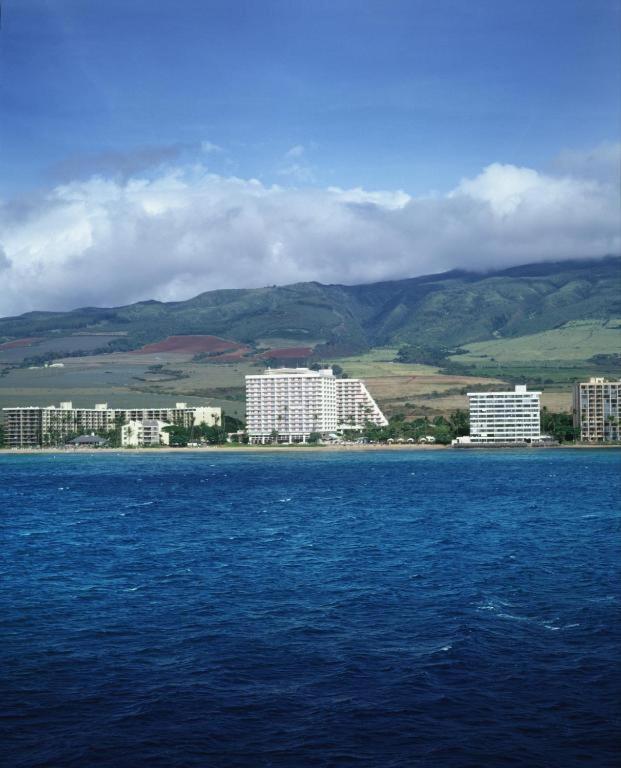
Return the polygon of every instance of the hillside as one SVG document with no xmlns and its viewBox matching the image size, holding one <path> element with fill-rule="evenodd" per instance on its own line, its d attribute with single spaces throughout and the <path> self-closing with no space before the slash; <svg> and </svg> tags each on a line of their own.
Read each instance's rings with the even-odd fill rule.
<svg viewBox="0 0 621 768">
<path fill-rule="evenodd" d="M 35 354 L 38 346 L 68 352 L 134 349 L 172 336 L 207 334 L 254 346 L 272 347 L 329 345 L 322 351 L 347 353 L 381 346 L 411 343 L 457 347 L 469 343 L 536 334 L 576 321 L 605 321 L 621 316 L 621 258 L 611 257 L 605 259 L 537 264 L 488 273 L 452 272 L 409 279 L 355 286 L 308 283 L 261 288 L 211 291 L 182 302 L 147 301 L 116 308 L 85 308 L 67 312 L 32 312 L 16 317 L 0 319 L 0 359 L 16 358 L 21 344 Z"/>
<path fill-rule="evenodd" d="M 223 407 L 229 415 L 244 419 L 244 375 L 261 371 L 266 364 L 303 365 L 313 361 L 339 365 L 350 376 L 362 376 L 387 415 L 402 414 L 408 418 L 433 417 L 467 407 L 465 392 L 476 387 L 498 387 L 521 381 L 544 390 L 543 404 L 554 410 L 571 409 L 571 382 L 593 375 L 618 376 L 621 372 L 621 258 L 596 261 L 533 265 L 487 274 L 457 272 L 362 286 L 323 285 L 316 283 L 258 289 L 207 292 L 185 302 L 163 303 L 152 301 L 110 309 L 87 308 L 65 313 L 38 312 L 0 320 L 0 408 L 12 405 L 46 405 L 67 399 L 84 406 L 107 401 L 118 407 L 141 407 L 145 404 L 170 405 L 178 401 L 207 402 Z"/>
</svg>

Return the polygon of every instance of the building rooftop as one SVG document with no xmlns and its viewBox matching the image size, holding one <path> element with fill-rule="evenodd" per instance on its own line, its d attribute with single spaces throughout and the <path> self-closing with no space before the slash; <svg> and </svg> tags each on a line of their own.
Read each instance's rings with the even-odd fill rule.
<svg viewBox="0 0 621 768">
<path fill-rule="evenodd" d="M 514 390 L 496 391 L 489 391 L 467 392 L 467 397 L 476 396 L 487 396 L 510 395 L 541 395 L 541 391 L 528 390 L 526 385 L 515 385 Z"/>
<path fill-rule="evenodd" d="M 108 443 L 106 439 L 96 435 L 81 435 L 69 441 L 69 444 L 76 445 L 96 445 L 100 446 Z"/>
<path fill-rule="evenodd" d="M 259 378 L 277 376 L 284 376 L 288 377 L 293 376 L 297 376 L 310 378 L 323 377 L 333 377 L 334 375 L 332 368 L 313 370 L 304 367 L 288 368 L 268 368 L 263 373 L 259 374 L 252 374 L 245 377 L 248 378 Z"/>
</svg>

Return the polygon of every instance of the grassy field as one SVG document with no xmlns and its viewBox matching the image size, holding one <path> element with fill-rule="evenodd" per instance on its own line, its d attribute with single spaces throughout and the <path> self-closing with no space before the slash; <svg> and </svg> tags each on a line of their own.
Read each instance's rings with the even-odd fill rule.
<svg viewBox="0 0 621 768">
<path fill-rule="evenodd" d="M 605 323 L 596 321 L 579 321 L 568 323 L 560 328 L 526 336 L 467 344 L 468 353 L 452 358 L 458 362 L 479 365 L 487 365 L 491 360 L 503 364 L 537 364 L 546 368 L 558 362 L 573 364 L 580 363 L 597 354 L 621 354 L 621 320 L 617 319 Z"/>
<path fill-rule="evenodd" d="M 244 375 L 260 372 L 264 367 L 245 361 L 225 364 L 207 363 L 192 363 L 191 356 L 175 353 L 156 353 L 143 355 L 116 353 L 96 356 L 64 359 L 64 368 L 14 369 L 0 379 L 0 407 L 16 405 L 48 405 L 69 399 L 79 406 L 91 406 L 96 402 L 108 402 L 111 406 L 126 407 L 146 404 L 167 405 L 180 401 L 220 405 L 231 415 L 243 417 L 245 408 Z M 350 377 L 359 377 L 365 380 L 371 392 L 388 415 L 398 412 L 415 413 L 438 413 L 444 411 L 445 404 L 440 396 L 477 384 L 493 386 L 497 382 L 469 376 L 443 376 L 432 366 L 392 363 L 397 351 L 393 348 L 381 348 L 362 355 L 326 361 L 339 364 Z M 163 366 L 162 372 L 152 373 L 152 366 Z M 178 372 L 174 377 L 166 371 Z"/>
<path fill-rule="evenodd" d="M 498 379 L 457 374 L 453 375 L 442 374 L 437 367 L 419 364 L 405 364 L 393 362 L 399 349 L 391 347 L 375 348 L 367 353 L 331 361 L 340 365 L 349 377 L 363 379 L 371 393 L 387 416 L 402 412 L 408 417 L 424 415 L 432 416 L 449 412 L 454 409 L 467 407 L 467 397 L 460 393 L 471 387 L 504 387 L 505 383 Z"/>
<path fill-rule="evenodd" d="M 613 379 L 618 378 L 621 373 L 618 360 L 594 361 L 588 360 L 596 355 L 621 355 L 621 321 L 617 319 L 608 321 L 579 321 L 568 323 L 556 329 L 520 337 L 466 344 L 467 353 L 451 357 L 451 361 L 464 368 L 465 373 L 489 377 L 496 377 L 512 382 L 520 381 L 536 386 L 549 388 L 559 391 L 569 391 L 573 382 L 595 375 Z"/>
<path fill-rule="evenodd" d="M 501 340 L 469 345 L 469 354 L 453 358 L 469 366 L 467 372 L 447 375 L 434 366 L 394 363 L 398 349 L 391 347 L 376 348 L 367 353 L 324 361 L 339 364 L 348 376 L 363 379 L 387 416 L 402 412 L 409 418 L 425 415 L 432 417 L 468 407 L 465 393 L 470 389 L 506 389 L 517 379 L 543 390 L 542 404 L 555 411 L 565 411 L 571 408 L 571 381 L 602 373 L 585 363 L 585 357 L 602 352 L 610 354 L 619 348 L 619 326 L 614 324 L 577 323 L 559 329 L 517 339 Z M 0 406 L 57 404 L 61 400 L 71 400 L 78 406 L 86 407 L 98 402 L 107 402 L 114 407 L 135 407 L 146 404 L 171 405 L 180 400 L 195 404 L 207 403 L 219 406 L 231 415 L 244 418 L 244 375 L 259 372 L 264 368 L 248 360 L 233 363 L 193 362 L 191 354 L 169 353 L 132 354 L 115 353 L 104 355 L 65 359 L 63 368 L 13 369 L 0 378 Z M 538 349 L 548 349 L 548 360 Z"/>
<path fill-rule="evenodd" d="M 415 364 L 405 364 L 395 363 L 394 360 L 398 352 L 398 348 L 388 347 L 374 349 L 366 353 L 349 357 L 338 358 L 328 362 L 336 363 L 342 367 L 344 371 L 349 377 L 366 379 L 379 377 L 410 376 L 424 374 L 436 374 L 438 369 L 431 366 Z"/>
<path fill-rule="evenodd" d="M 412 415 L 427 415 L 431 417 L 441 414 L 446 415 L 458 409 L 468 410 L 468 399 L 466 395 L 451 394 L 427 399 L 424 396 L 415 400 L 415 409 L 399 408 L 397 404 L 393 402 L 387 403 L 386 408 L 387 413 L 400 412 Z M 570 412 L 572 407 L 572 394 L 570 390 L 560 391 L 551 391 L 543 390 L 541 398 L 541 405 L 555 412 Z M 508 389 L 507 385 L 500 385 L 500 389 Z"/>
<path fill-rule="evenodd" d="M 72 400 L 76 406 L 91 407 L 96 402 L 107 402 L 113 407 L 137 407 L 144 404 L 169 405 L 182 401 L 198 404 L 207 402 L 223 408 L 228 414 L 239 417 L 244 416 L 244 374 L 259 370 L 246 363 L 208 365 L 191 363 L 188 355 L 163 354 L 153 355 L 116 354 L 64 359 L 64 368 L 11 369 L 8 374 L 0 377 L 0 408 L 21 405 L 44 405 L 56 404 L 61 400 Z M 162 382 L 148 372 L 152 365 L 163 365 L 182 374 L 182 378 L 172 377 Z"/>
</svg>

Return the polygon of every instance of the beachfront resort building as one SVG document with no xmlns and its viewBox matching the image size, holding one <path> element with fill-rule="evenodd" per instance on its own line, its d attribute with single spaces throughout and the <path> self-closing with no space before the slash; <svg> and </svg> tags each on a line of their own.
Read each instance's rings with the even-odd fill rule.
<svg viewBox="0 0 621 768">
<path fill-rule="evenodd" d="M 367 421 L 377 426 L 384 426 L 388 423 L 382 412 L 362 381 L 358 379 L 336 379 L 337 411 L 338 430 L 345 430 L 352 427 L 363 427 Z"/>
<path fill-rule="evenodd" d="M 264 373 L 246 376 L 246 415 L 248 436 L 251 443 L 266 443 L 275 440 L 285 443 L 307 442 L 312 433 L 325 436 L 335 433 L 341 429 L 360 429 L 367 421 L 382 427 L 388 422 L 361 380 L 336 378 L 331 368 L 316 371 L 305 368 L 268 368 Z"/>
<path fill-rule="evenodd" d="M 154 447 L 170 444 L 170 438 L 169 433 L 165 431 L 165 427 L 171 426 L 167 423 L 156 419 L 147 419 L 143 421 L 131 420 L 126 424 L 121 427 L 121 447 Z"/>
<path fill-rule="evenodd" d="M 458 443 L 481 445 L 538 443 L 541 439 L 540 416 L 540 391 L 528 391 L 526 385 L 517 385 L 513 392 L 473 392 L 467 393 L 469 401 L 470 437 L 458 439 Z"/>
<path fill-rule="evenodd" d="M 5 445 L 10 448 L 37 447 L 62 445 L 77 435 L 101 433 L 108 433 L 117 428 L 132 422 L 142 423 L 155 421 L 167 425 L 176 425 L 187 427 L 203 424 L 210 426 L 217 426 L 222 422 L 221 408 L 201 406 L 189 406 L 185 403 L 177 403 L 175 407 L 119 409 L 109 408 L 107 403 L 96 404 L 94 408 L 74 408 L 71 401 L 60 402 L 59 408 L 53 405 L 45 407 L 34 406 L 2 408 L 5 434 Z M 152 426 L 147 426 L 147 433 L 152 432 Z"/>
<path fill-rule="evenodd" d="M 621 398 L 621 380 L 615 381 L 609 381 L 599 377 L 593 377 L 587 382 L 582 382 L 574 384 L 573 400 L 574 426 L 580 429 L 580 440 L 588 442 L 609 442 L 621 440 L 620 418 L 621 412 L 620 406 Z"/>
</svg>

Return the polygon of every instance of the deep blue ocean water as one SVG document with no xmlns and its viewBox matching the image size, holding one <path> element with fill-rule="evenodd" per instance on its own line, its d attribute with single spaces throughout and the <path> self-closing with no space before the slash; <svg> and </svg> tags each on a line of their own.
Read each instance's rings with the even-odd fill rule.
<svg viewBox="0 0 621 768">
<path fill-rule="evenodd" d="M 0 456 L 1 541 L 1 763 L 7 766 L 104 766 L 112 768 L 143 766 L 339 766 L 460 768 L 480 766 L 611 766 L 616 763 L 621 710 L 620 536 L 621 452 L 614 450 L 519 450 L 491 452 L 443 452 L 207 454 Z"/>
</svg>

